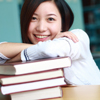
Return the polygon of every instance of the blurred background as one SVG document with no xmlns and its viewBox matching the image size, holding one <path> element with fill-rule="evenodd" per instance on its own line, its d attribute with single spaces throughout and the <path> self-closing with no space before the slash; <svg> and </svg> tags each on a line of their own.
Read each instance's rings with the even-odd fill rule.
<svg viewBox="0 0 100 100">
<path fill-rule="evenodd" d="M 87 32 L 88 36 L 89 34 L 90 42 L 90 48 L 93 55 L 94 59 L 100 69 L 100 0 L 66 0 L 66 1 L 70 6 L 72 10 L 74 13 L 75 19 L 73 24 L 70 30 L 73 29 L 82 29 Z M 22 42 L 21 38 L 20 29 L 20 14 L 21 8 L 23 4 L 24 0 L 0 0 L 0 42 L 4 41 L 11 42 Z"/>
</svg>

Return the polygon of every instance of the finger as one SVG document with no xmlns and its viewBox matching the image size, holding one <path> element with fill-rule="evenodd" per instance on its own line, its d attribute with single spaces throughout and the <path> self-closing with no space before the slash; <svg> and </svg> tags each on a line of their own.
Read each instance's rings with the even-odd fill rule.
<svg viewBox="0 0 100 100">
<path fill-rule="evenodd" d="M 69 33 L 71 34 L 69 35 L 77 41 L 79 41 L 78 37 L 74 34 L 73 33 Z"/>
<path fill-rule="evenodd" d="M 69 34 L 66 34 L 66 38 L 67 37 L 72 40 L 72 41 L 76 43 L 77 42 L 79 41 L 76 35 L 70 32 Z"/>
<path fill-rule="evenodd" d="M 71 38 L 75 43 L 79 41 L 77 37 L 71 37 Z"/>
<path fill-rule="evenodd" d="M 79 41 L 78 37 L 74 34 L 73 33 L 74 36 L 73 37 L 76 42 L 78 42 Z"/>
</svg>

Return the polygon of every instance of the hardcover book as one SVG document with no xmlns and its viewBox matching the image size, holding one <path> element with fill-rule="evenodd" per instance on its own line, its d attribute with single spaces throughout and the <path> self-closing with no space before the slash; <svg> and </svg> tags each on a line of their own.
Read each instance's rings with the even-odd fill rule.
<svg viewBox="0 0 100 100">
<path fill-rule="evenodd" d="M 25 91 L 38 90 L 47 88 L 61 86 L 66 85 L 66 82 L 64 81 L 64 77 L 60 78 L 58 78 L 46 80 L 33 82 L 20 84 L 11 85 L 5 86 L 1 86 L 1 93 L 4 95 L 16 93 L 24 92 Z"/>
<path fill-rule="evenodd" d="M 47 59 L 32 61 L 28 62 L 20 62 L 12 63 L 8 64 L 10 63 L 6 64 L 8 63 L 4 64 L 0 64 L 0 74 L 7 75 L 17 75 L 31 73 L 45 71 L 54 69 L 63 68 L 71 66 L 71 59 L 68 57 L 59 57 L 55 58 Z"/>
<path fill-rule="evenodd" d="M 62 94 L 62 88 L 60 87 L 52 87 L 50 88 L 43 89 L 39 90 L 36 90 L 24 92 L 17 93 L 6 95 L 4 95 L 0 94 L 0 100 L 42 100 L 43 99 L 44 100 L 45 99 L 58 98 L 62 97 L 63 92 Z"/>
<path fill-rule="evenodd" d="M 51 70 L 39 73 L 35 73 L 20 75 L 0 75 L 0 81 L 1 85 L 9 85 L 14 84 L 25 83 L 26 81 L 26 83 L 30 82 L 43 80 L 56 78 L 60 77 L 64 77 L 63 70 L 64 69 L 58 69 L 54 70 Z"/>
<path fill-rule="evenodd" d="M 62 97 L 62 91 L 61 87 L 52 87 L 54 88 L 49 88 L 40 90 L 32 91 L 24 92 L 13 94 L 11 94 L 11 96 L 12 100 L 35 100 L 46 99 L 53 98 Z"/>
</svg>

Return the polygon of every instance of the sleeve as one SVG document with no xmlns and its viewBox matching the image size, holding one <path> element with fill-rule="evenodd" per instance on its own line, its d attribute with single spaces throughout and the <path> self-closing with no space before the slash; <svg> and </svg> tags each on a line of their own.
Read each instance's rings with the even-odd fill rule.
<svg viewBox="0 0 100 100">
<path fill-rule="evenodd" d="M 4 42 L 0 42 L 0 44 L 5 43 L 6 43 L 6 41 Z"/>
<path fill-rule="evenodd" d="M 89 48 L 90 43 L 89 38 L 87 34 L 87 33 L 80 29 L 75 29 L 70 32 L 74 33 L 78 38 L 79 40 L 80 41 L 76 43 L 72 42 L 74 41 L 68 40 L 68 37 L 67 40 L 69 43 L 71 48 L 69 49 L 71 49 L 70 56 L 72 59 L 73 60 L 81 59 L 85 59 L 87 56 L 87 54 L 90 54 L 90 46 Z"/>
<path fill-rule="evenodd" d="M 1 53 L 0 54 L 0 64 L 4 64 L 9 58 L 8 58 Z"/>
<path fill-rule="evenodd" d="M 4 64 L 9 58 L 5 56 L 1 53 L 0 54 L 0 64 Z M 2 43 L 6 43 L 4 42 L 0 42 L 0 44 Z"/>
<path fill-rule="evenodd" d="M 64 40 L 66 39 L 58 38 L 60 39 L 56 39 L 43 42 L 39 42 L 39 43 L 30 47 L 26 49 L 21 52 L 21 60 L 24 61 L 37 60 L 35 59 L 47 58 L 58 57 L 62 57 L 66 56 L 66 52 L 68 55 L 70 51 L 69 43 Z"/>
</svg>

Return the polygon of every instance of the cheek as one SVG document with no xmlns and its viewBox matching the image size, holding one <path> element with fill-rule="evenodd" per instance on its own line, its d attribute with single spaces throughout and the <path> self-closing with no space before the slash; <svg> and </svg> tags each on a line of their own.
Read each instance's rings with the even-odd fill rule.
<svg viewBox="0 0 100 100">
<path fill-rule="evenodd" d="M 61 30 L 61 24 L 60 23 L 58 24 L 52 25 L 51 29 L 53 34 L 55 34 L 55 35 L 61 32 L 62 28 Z"/>
<path fill-rule="evenodd" d="M 29 24 L 28 33 L 31 33 L 33 31 L 34 27 L 32 23 Z"/>
</svg>

